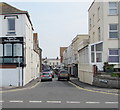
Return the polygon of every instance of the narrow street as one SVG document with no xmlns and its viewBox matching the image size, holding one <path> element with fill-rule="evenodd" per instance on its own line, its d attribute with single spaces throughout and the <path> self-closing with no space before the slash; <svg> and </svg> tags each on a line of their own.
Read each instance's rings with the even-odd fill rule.
<svg viewBox="0 0 120 110">
<path fill-rule="evenodd" d="M 35 87 L 30 89 L 16 90 L 9 92 L 2 93 L 2 101 L 1 99 L 2 104 L 2 108 L 118 108 L 118 96 L 116 95 L 104 94 L 98 93 L 82 90 L 76 87 L 68 81 L 65 80 L 57 81 L 57 78 L 54 78 L 53 81 L 51 81 L 39 82 Z"/>
</svg>

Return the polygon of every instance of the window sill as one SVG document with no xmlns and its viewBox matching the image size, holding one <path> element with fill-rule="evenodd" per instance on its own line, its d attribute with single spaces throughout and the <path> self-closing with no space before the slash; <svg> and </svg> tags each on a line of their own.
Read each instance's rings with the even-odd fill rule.
<svg viewBox="0 0 120 110">
<path fill-rule="evenodd" d="M 114 15 L 110 15 L 110 14 L 107 16 L 118 16 L 118 14 Z"/>
<path fill-rule="evenodd" d="M 6 34 L 6 36 L 15 36 L 17 34 Z"/>
<path fill-rule="evenodd" d="M 119 38 L 108 38 L 108 40 L 119 40 Z"/>
</svg>

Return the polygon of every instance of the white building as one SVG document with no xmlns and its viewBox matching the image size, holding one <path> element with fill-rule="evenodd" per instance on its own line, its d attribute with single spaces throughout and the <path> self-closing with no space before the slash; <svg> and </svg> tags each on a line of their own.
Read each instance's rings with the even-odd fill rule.
<svg viewBox="0 0 120 110">
<path fill-rule="evenodd" d="M 116 71 L 120 71 L 120 47 L 118 47 L 119 45 L 120 39 L 119 28 L 118 28 L 120 24 L 119 24 L 118 20 L 119 18 L 120 12 L 118 11 L 120 7 L 118 4 L 119 0 L 114 0 L 116 1 L 110 0 L 105 1 L 101 2 L 98 1 L 100 0 L 95 0 L 90 7 L 88 11 L 89 13 L 89 31 L 90 39 L 91 53 L 90 51 L 91 64 L 96 64 L 99 70 L 103 70 L 103 66 L 104 62 L 108 62 L 110 64 L 115 64 L 115 69 Z"/>
<path fill-rule="evenodd" d="M 86 83 L 92 84 L 93 82 L 94 75 L 96 70 L 94 67 L 96 64 L 98 71 L 102 71 L 104 70 L 103 67 L 105 62 L 107 62 L 110 64 L 115 64 L 114 70 L 116 71 L 120 71 L 120 48 L 119 44 L 120 40 L 119 28 L 118 27 L 120 26 L 119 23 L 120 23 L 119 20 L 120 11 L 118 11 L 120 7 L 120 5 L 118 5 L 119 0 L 114 1 L 112 0 L 105 0 L 101 1 L 97 0 L 94 0 L 94 1 L 91 5 L 88 11 L 89 13 L 89 44 L 86 43 L 86 46 L 83 48 L 79 49 L 79 58 L 81 62 L 80 61 L 79 68 L 79 80 Z"/>
<path fill-rule="evenodd" d="M 43 59 L 43 64 L 49 66 L 53 68 L 57 67 L 57 68 L 61 67 L 61 63 L 59 58 L 46 58 L 48 59 Z"/>
<path fill-rule="evenodd" d="M 0 80 L 2 81 L 0 84 L 0 86 L 23 86 L 30 82 L 32 80 L 38 77 L 39 75 L 38 71 L 33 72 L 32 68 L 36 69 L 36 67 L 34 67 L 33 63 L 37 63 L 33 60 L 35 54 L 33 48 L 33 26 L 29 15 L 27 11 L 23 11 L 16 8 L 8 4 L 1 2 L 0 5 L 0 24 L 2 28 L 0 28 Z M 39 62 L 39 59 L 35 59 L 38 60 Z M 38 75 L 35 75 L 36 74 Z"/>
</svg>

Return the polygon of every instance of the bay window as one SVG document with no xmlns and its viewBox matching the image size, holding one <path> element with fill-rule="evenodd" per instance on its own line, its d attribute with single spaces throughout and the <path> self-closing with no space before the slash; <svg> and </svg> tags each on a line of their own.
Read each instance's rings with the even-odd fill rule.
<svg viewBox="0 0 120 110">
<path fill-rule="evenodd" d="M 4 45 L 4 56 L 12 56 L 12 44 L 8 44 L 10 43 Z"/>
<path fill-rule="evenodd" d="M 98 62 L 96 63 L 102 62 L 102 55 L 103 47 L 103 43 L 97 43 L 99 44 L 95 44 L 91 46 L 91 63 L 95 63 Z"/>
<path fill-rule="evenodd" d="M 4 56 L 3 55 L 3 44 L 0 44 L 0 57 Z"/>
<path fill-rule="evenodd" d="M 14 47 L 14 49 L 13 49 L 14 51 L 13 56 L 22 56 L 22 44 L 16 44 L 18 43 L 14 44 L 13 48 Z"/>
</svg>

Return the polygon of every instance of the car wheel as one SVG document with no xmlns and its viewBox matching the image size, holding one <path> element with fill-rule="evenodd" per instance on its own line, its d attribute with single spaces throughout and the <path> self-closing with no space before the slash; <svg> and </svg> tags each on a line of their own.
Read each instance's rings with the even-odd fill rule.
<svg viewBox="0 0 120 110">
<path fill-rule="evenodd" d="M 43 82 L 43 80 L 40 81 Z"/>
</svg>

